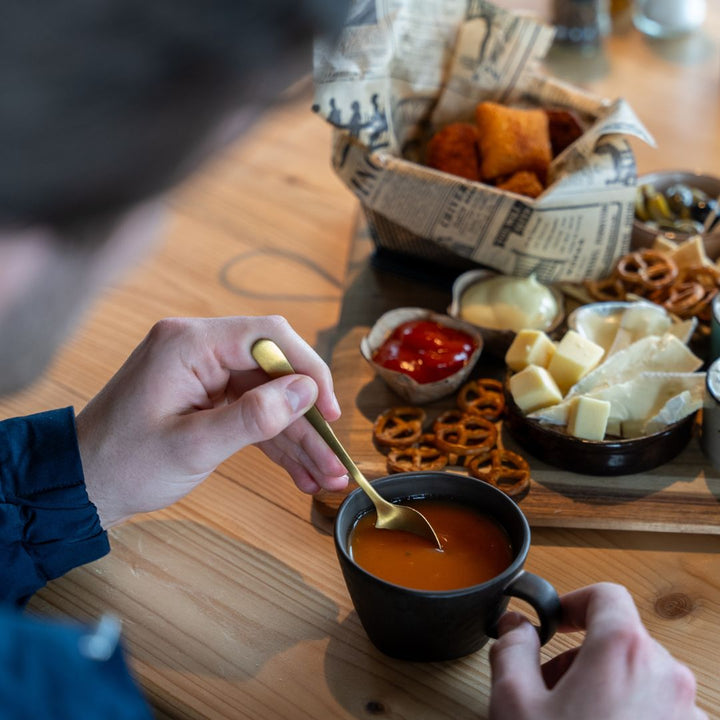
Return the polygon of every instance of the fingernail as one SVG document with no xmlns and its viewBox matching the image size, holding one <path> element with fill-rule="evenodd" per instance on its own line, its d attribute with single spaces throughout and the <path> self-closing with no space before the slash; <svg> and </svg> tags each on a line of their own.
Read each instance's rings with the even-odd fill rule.
<svg viewBox="0 0 720 720">
<path fill-rule="evenodd" d="M 315 400 L 316 392 L 316 387 L 314 382 L 308 378 L 304 377 L 299 377 L 292 382 L 287 386 L 285 391 L 288 404 L 293 412 L 307 409 L 312 405 Z"/>
</svg>

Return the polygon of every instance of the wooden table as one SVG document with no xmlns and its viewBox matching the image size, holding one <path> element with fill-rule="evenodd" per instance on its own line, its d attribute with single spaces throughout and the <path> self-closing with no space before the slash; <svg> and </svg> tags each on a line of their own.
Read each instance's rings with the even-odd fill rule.
<svg viewBox="0 0 720 720">
<path fill-rule="evenodd" d="M 133 667 L 159 718 L 231 718 L 299 720 L 303 718 L 485 718 L 490 683 L 486 649 L 453 663 L 414 665 L 385 658 L 370 645 L 350 604 L 334 554 L 328 521 L 314 512 L 310 498 L 297 492 L 285 475 L 253 448 L 231 459 L 189 497 L 168 510 L 140 517 L 110 531 L 112 554 L 53 583 L 31 600 L 30 611 L 91 622 L 107 611 L 121 616 Z M 105 382 L 156 319 L 169 315 L 285 314 L 296 328 L 330 359 L 334 344 L 368 308 L 342 306 L 345 281 L 367 270 L 354 240 L 357 203 L 329 169 L 329 129 L 309 111 L 311 98 L 301 90 L 173 197 L 169 229 L 161 248 L 120 286 L 110 289 L 41 380 L 25 392 L 2 400 L 0 414 L 9 416 L 72 403 L 80 408 Z M 527 566 L 564 591 L 603 579 L 628 585 L 652 634 L 697 673 L 700 705 L 713 717 L 720 717 L 720 585 L 720 540 L 718 535 L 537 527 Z M 710 1 L 706 26 L 695 37 L 663 43 L 648 41 L 632 29 L 608 38 L 601 59 L 551 57 L 552 70 L 603 95 L 625 95 L 658 140 L 659 149 L 636 146 L 640 172 L 673 167 L 716 170 L 720 167 L 720 7 Z M 546 657 L 575 643 L 575 637 L 555 637 L 543 652 Z M 526 3 L 543 12 L 546 3 Z M 388 298 L 367 297 L 381 306 Z"/>
</svg>

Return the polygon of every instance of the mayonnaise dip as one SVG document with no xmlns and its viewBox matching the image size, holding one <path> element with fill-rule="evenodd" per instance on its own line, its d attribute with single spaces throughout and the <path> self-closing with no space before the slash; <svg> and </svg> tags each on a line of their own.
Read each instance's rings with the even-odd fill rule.
<svg viewBox="0 0 720 720">
<path fill-rule="evenodd" d="M 550 289 L 541 283 L 534 276 L 522 277 L 499 275 L 470 285 L 461 295 L 459 314 L 462 319 L 480 327 L 518 331 L 522 329 L 534 329 L 545 330 L 551 325 L 558 311 L 557 301 Z"/>
</svg>

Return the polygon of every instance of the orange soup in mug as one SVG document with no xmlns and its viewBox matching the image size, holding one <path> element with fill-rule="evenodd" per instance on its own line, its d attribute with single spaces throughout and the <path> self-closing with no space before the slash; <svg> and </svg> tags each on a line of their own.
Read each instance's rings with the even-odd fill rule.
<svg viewBox="0 0 720 720">
<path fill-rule="evenodd" d="M 513 560 L 512 544 L 506 531 L 495 519 L 473 508 L 445 500 L 424 499 L 405 503 L 422 513 L 436 532 L 442 546 L 440 550 L 423 538 L 408 532 L 393 530 L 375 529 L 376 513 L 371 511 L 360 517 L 350 533 L 349 546 L 352 559 L 365 570 L 382 579 L 404 587 L 421 590 L 442 591 L 468 587 L 483 583 L 497 576 L 510 566 Z"/>
</svg>

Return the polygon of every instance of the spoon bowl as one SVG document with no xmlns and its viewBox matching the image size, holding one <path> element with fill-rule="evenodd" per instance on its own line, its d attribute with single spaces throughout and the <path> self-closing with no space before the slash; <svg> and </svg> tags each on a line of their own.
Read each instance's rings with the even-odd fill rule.
<svg viewBox="0 0 720 720">
<path fill-rule="evenodd" d="M 442 550 L 442 547 L 437 535 L 428 521 L 421 513 L 410 507 L 392 503 L 383 498 L 361 472 L 340 442 L 328 423 L 317 408 L 313 406 L 304 414 L 312 425 L 338 457 L 352 478 L 372 500 L 377 513 L 375 528 L 397 530 L 413 533 L 428 540 Z M 280 348 L 270 339 L 260 339 L 253 344 L 251 352 L 260 367 L 272 378 L 295 373 L 294 369 Z"/>
</svg>

